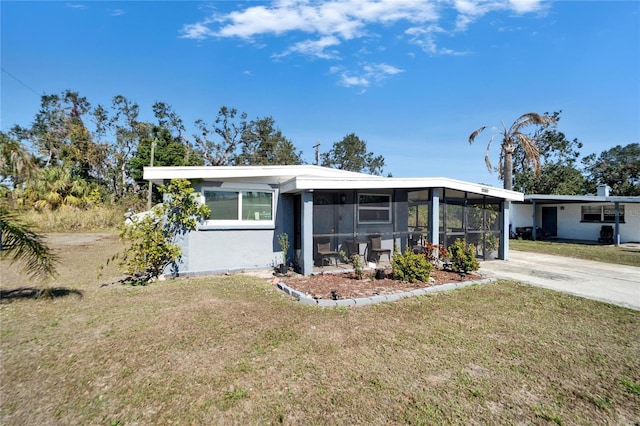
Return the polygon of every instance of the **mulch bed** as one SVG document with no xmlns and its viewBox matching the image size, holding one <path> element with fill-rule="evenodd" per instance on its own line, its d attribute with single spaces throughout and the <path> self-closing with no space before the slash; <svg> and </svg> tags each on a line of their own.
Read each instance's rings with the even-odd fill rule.
<svg viewBox="0 0 640 426">
<path fill-rule="evenodd" d="M 422 288 L 430 287 L 448 283 L 453 283 L 483 279 L 479 273 L 471 273 L 464 276 L 454 272 L 439 270 L 432 270 L 430 282 L 426 283 L 422 282 L 412 283 L 392 279 L 390 270 L 386 270 L 384 279 L 376 279 L 368 274 L 364 275 L 363 279 L 359 280 L 353 272 L 339 273 L 323 273 L 307 276 L 293 275 L 282 277 L 277 280 L 296 290 L 318 299 L 334 299 L 334 291 L 338 299 L 347 299 L 369 297 L 380 295 L 392 294 Z"/>
</svg>

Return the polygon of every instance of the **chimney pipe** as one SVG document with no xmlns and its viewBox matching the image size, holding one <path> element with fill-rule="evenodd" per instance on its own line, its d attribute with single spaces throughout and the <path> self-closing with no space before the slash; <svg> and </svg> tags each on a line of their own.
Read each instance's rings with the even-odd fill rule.
<svg viewBox="0 0 640 426">
<path fill-rule="evenodd" d="M 597 188 L 597 195 L 600 196 L 609 197 L 610 193 L 610 189 L 611 189 L 608 185 L 604 184 L 605 185 L 598 185 Z"/>
</svg>

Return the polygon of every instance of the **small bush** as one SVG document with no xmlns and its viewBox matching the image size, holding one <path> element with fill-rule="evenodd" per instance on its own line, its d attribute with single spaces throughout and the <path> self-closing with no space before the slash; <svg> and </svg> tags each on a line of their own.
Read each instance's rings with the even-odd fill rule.
<svg viewBox="0 0 640 426">
<path fill-rule="evenodd" d="M 362 259 L 358 253 L 354 253 L 349 256 L 347 256 L 345 252 L 341 250 L 339 253 L 342 258 L 348 263 L 353 266 L 356 275 L 358 279 L 362 279 L 364 274 Z"/>
<path fill-rule="evenodd" d="M 457 272 L 471 272 L 479 269 L 480 265 L 475 255 L 475 246 L 472 244 L 468 244 L 464 241 L 460 239 L 457 239 L 448 249 L 453 270 Z"/>
<path fill-rule="evenodd" d="M 398 250 L 394 250 L 394 254 L 392 258 L 393 275 L 395 279 L 406 281 L 413 283 L 418 282 L 428 282 L 432 266 L 422 254 L 415 254 L 411 249 L 407 247 L 404 254 Z"/>
</svg>

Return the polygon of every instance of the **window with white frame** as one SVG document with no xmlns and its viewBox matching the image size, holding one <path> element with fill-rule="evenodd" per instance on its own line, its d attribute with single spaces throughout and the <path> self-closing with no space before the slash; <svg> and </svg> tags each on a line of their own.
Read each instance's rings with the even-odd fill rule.
<svg viewBox="0 0 640 426">
<path fill-rule="evenodd" d="M 607 205 L 605 206 L 581 206 L 581 221 L 584 222 L 609 223 L 615 223 L 615 205 Z M 619 214 L 619 222 L 624 223 L 624 206 L 620 205 L 618 210 Z"/>
<path fill-rule="evenodd" d="M 374 194 L 360 193 L 358 196 L 358 223 L 391 223 L 391 196 L 387 194 Z"/>
<path fill-rule="evenodd" d="M 274 208 L 274 192 L 272 191 L 224 188 L 206 189 L 202 190 L 203 202 L 209 207 L 211 212 L 206 224 L 209 225 L 234 225 L 273 224 Z"/>
</svg>

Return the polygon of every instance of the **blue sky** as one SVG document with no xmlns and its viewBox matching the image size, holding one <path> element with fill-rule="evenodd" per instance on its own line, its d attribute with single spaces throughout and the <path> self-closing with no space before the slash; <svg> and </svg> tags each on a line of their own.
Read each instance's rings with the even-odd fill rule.
<svg viewBox="0 0 640 426">
<path fill-rule="evenodd" d="M 252 118 L 272 116 L 284 135 L 293 141 L 308 162 L 315 161 L 313 145 L 319 141 L 324 152 L 350 132 L 365 140 L 370 151 L 385 156 L 385 172 L 398 176 L 441 176 L 501 186 L 495 173 L 488 173 L 483 160 L 489 132 L 469 146 L 467 136 L 481 125 L 511 124 L 521 113 L 564 111 L 558 129 L 584 143 L 583 155 L 640 141 L 640 2 L 634 1 L 441 0 L 435 1 L 399 0 L 285 0 L 273 1 L 151 2 L 49 2 L 1 1 L 1 128 L 4 132 L 15 124 L 28 126 L 38 110 L 41 94 L 59 93 L 67 89 L 77 91 L 93 104 L 110 105 L 113 96 L 121 94 L 140 104 L 143 119 L 153 120 L 151 105 L 156 101 L 168 102 L 183 119 L 192 134 L 195 119 L 212 122 L 221 106 L 235 107 Z M 491 158 L 497 163 L 497 143 Z"/>
</svg>

